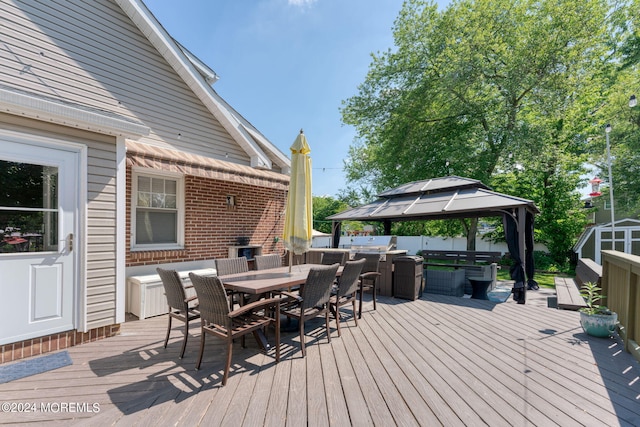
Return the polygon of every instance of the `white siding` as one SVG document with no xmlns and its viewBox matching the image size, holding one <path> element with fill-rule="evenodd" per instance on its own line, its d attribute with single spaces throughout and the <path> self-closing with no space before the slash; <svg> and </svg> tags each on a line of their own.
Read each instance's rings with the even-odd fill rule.
<svg viewBox="0 0 640 427">
<path fill-rule="evenodd" d="M 86 283 L 87 304 L 86 308 L 89 329 L 115 323 L 116 263 L 116 229 L 115 216 L 116 208 L 115 179 L 116 169 L 115 138 L 27 119 L 0 113 L 0 127 L 14 131 L 55 138 L 86 145 L 88 149 L 87 168 L 88 172 L 87 183 L 88 192 L 87 225 L 89 233 L 86 237 L 86 261 L 87 269 L 84 283 L 80 283 L 81 288 Z"/>
<path fill-rule="evenodd" d="M 115 4 L 107 0 L 52 0 L 44 2 L 0 0 L 1 34 L 4 47 L 0 49 L 0 81 L 17 88 L 105 110 L 140 121 L 151 129 L 150 135 L 142 141 L 248 165 L 251 160 L 137 29 Z"/>
<path fill-rule="evenodd" d="M 86 264 L 87 268 L 87 307 L 87 328 L 90 329 L 115 323 L 116 301 L 116 196 L 116 151 L 115 138 L 106 138 L 105 142 L 88 142 L 88 183 L 87 188 L 88 194 L 87 225 L 88 235 Z"/>
</svg>

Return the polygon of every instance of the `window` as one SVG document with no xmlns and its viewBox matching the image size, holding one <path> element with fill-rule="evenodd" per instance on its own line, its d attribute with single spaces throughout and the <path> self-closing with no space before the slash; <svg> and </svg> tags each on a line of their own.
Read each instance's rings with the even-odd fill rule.
<svg viewBox="0 0 640 427">
<path fill-rule="evenodd" d="M 0 253 L 58 251 L 58 168 L 54 167 L 0 160 L 0 179 L 2 190 L 0 194 Z"/>
<path fill-rule="evenodd" d="M 611 206 L 610 201 L 605 200 L 604 203 L 604 210 L 611 210 Z"/>
<path fill-rule="evenodd" d="M 152 173 L 144 171 L 134 172 L 133 176 L 132 207 L 132 248 L 140 250 L 153 249 L 171 249 L 182 248 L 184 244 L 184 226 L 183 179 L 181 175 L 172 175 Z"/>
</svg>

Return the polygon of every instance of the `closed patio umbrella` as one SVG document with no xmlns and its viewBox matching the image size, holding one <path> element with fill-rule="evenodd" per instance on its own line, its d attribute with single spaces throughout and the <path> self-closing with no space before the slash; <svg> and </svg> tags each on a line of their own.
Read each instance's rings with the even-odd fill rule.
<svg viewBox="0 0 640 427">
<path fill-rule="evenodd" d="M 312 186 L 310 149 L 302 129 L 291 147 L 291 176 L 285 215 L 283 239 L 283 244 L 289 252 L 289 267 L 290 271 L 293 260 L 293 254 L 303 254 L 309 250 L 312 240 L 312 222 L 313 218 L 312 207 L 312 197 L 311 190 Z"/>
</svg>

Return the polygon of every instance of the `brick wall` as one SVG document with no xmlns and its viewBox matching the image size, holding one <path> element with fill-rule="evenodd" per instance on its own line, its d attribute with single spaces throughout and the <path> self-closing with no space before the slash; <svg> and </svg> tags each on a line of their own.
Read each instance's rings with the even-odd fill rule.
<svg viewBox="0 0 640 427">
<path fill-rule="evenodd" d="M 0 364 L 64 349 L 70 347 L 90 342 L 117 335 L 120 330 L 120 324 L 113 325 L 95 328 L 85 333 L 79 332 L 75 330 L 45 336 L 0 346 Z"/>
<path fill-rule="evenodd" d="M 275 253 L 284 254 L 284 249 L 281 240 L 275 242 L 276 237 L 281 238 L 284 222 L 284 211 L 286 200 L 286 192 L 282 190 L 189 175 L 185 176 L 185 248 L 181 250 L 130 251 L 131 235 L 131 169 L 127 169 L 127 220 L 126 224 L 127 246 L 126 266 L 150 265 L 173 262 L 194 261 L 228 257 L 228 247 L 236 245 L 236 237 L 249 236 L 251 245 L 261 245 L 263 254 Z M 226 195 L 235 196 L 235 206 L 227 206 Z"/>
</svg>

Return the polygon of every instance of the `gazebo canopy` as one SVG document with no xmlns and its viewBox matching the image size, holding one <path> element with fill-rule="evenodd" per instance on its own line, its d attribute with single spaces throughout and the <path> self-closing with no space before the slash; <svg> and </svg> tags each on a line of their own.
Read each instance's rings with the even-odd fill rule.
<svg viewBox="0 0 640 427">
<path fill-rule="evenodd" d="M 502 216 L 506 213 L 513 213 L 514 209 L 523 208 L 535 215 L 540 212 L 532 201 L 492 191 L 480 181 L 456 176 L 449 176 L 408 183 L 382 193 L 378 195 L 378 199 L 371 203 L 335 214 L 327 218 L 336 221 L 354 220 L 367 221 L 401 221 Z"/>
<path fill-rule="evenodd" d="M 390 234 L 392 222 L 404 221 L 485 217 L 502 216 L 505 227 L 505 236 L 514 264 L 510 269 L 510 274 L 515 283 L 513 291 L 515 300 L 522 305 L 525 301 L 525 269 L 529 287 L 537 290 L 537 284 L 534 279 L 533 244 L 533 218 L 539 211 L 533 201 L 495 192 L 479 181 L 455 176 L 444 177 L 412 182 L 384 192 L 378 195 L 378 199 L 371 203 L 327 217 L 333 221 L 334 248 L 339 238 L 341 221 L 357 220 L 362 221 L 380 221 L 384 223 L 385 234 Z"/>
</svg>

